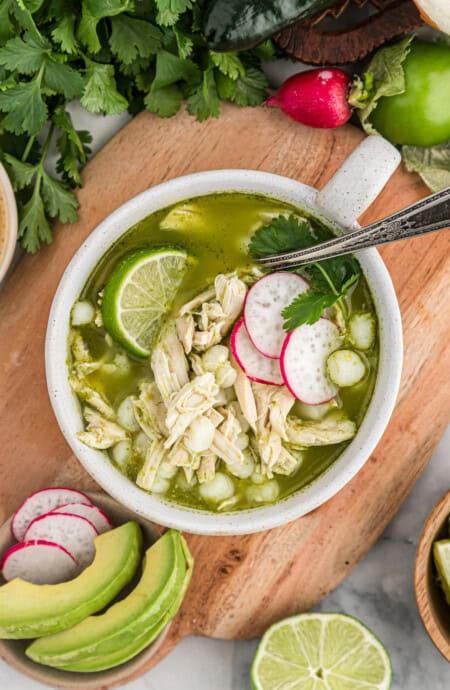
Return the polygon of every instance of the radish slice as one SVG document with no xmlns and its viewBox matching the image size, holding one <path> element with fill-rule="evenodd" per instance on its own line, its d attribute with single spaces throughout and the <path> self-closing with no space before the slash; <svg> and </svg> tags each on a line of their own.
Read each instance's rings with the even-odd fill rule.
<svg viewBox="0 0 450 690">
<path fill-rule="evenodd" d="M 11 524 L 12 532 L 17 541 L 22 541 L 28 526 L 36 517 L 50 512 L 61 505 L 69 503 L 83 503 L 92 504 L 87 496 L 81 492 L 70 488 L 54 487 L 40 490 L 32 494 L 23 502 L 14 515 Z"/>
<path fill-rule="evenodd" d="M 70 552 L 59 544 L 43 540 L 22 542 L 11 547 L 4 555 L 0 564 L 0 569 L 5 580 L 9 581 L 15 578 L 19 578 L 35 584 L 55 584 L 72 579 L 77 573 L 79 569 L 76 560 Z"/>
<path fill-rule="evenodd" d="M 261 383 L 279 386 L 284 384 L 280 369 L 279 360 L 267 357 L 261 354 L 253 345 L 248 335 L 243 318 L 241 318 L 235 325 L 231 334 L 230 341 L 230 346 L 234 357 L 237 363 L 249 379 Z"/>
<path fill-rule="evenodd" d="M 322 404 L 333 398 L 337 392 L 337 388 L 328 378 L 326 374 L 326 362 L 329 355 L 340 347 L 341 341 L 338 327 L 331 321 L 322 317 L 312 325 L 304 324 L 293 331 L 286 337 L 280 360 L 281 371 L 285 384 L 296 398 L 310 405 Z"/>
<path fill-rule="evenodd" d="M 81 568 L 85 568 L 93 561 L 95 554 L 94 538 L 99 534 L 94 525 L 87 518 L 77 515 L 52 513 L 35 518 L 30 524 L 25 534 L 25 541 L 44 540 L 53 542 L 67 549 L 74 557 Z"/>
<path fill-rule="evenodd" d="M 264 356 L 272 358 L 279 358 L 286 335 L 283 326 L 282 312 L 294 299 L 297 295 L 309 289 L 309 283 L 297 274 L 284 272 L 275 272 L 262 278 L 254 284 L 248 292 L 244 308 L 244 318 L 247 331 L 252 343 Z"/>
<path fill-rule="evenodd" d="M 113 526 L 111 521 L 104 511 L 97 507 L 91 504 L 79 503 L 69 503 L 55 509 L 52 514 L 56 513 L 69 514 L 81 516 L 89 520 L 95 527 L 98 533 L 103 533 L 110 530 Z"/>
</svg>

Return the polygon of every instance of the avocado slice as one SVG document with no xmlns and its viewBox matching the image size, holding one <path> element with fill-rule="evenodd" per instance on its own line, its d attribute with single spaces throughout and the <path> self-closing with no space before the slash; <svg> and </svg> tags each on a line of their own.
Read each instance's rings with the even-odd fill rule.
<svg viewBox="0 0 450 690">
<path fill-rule="evenodd" d="M 97 671 L 115 666 L 131 658 L 151 643 L 175 614 L 182 602 L 192 571 L 192 560 L 183 539 L 178 531 L 170 530 L 145 553 L 141 578 L 135 588 L 126 598 L 110 607 L 104 614 L 90 617 L 69 630 L 33 642 L 26 651 L 27 656 L 37 662 L 62 669 L 83 672 Z"/>
<path fill-rule="evenodd" d="M 186 543 L 183 537 L 180 538 L 181 546 L 186 562 L 186 574 L 181 588 L 171 608 L 155 626 L 146 630 L 130 644 L 115 652 L 97 657 L 91 657 L 85 660 L 81 659 L 69 666 L 59 667 L 62 670 L 82 672 L 94 672 L 109 669 L 119 665 L 134 657 L 153 642 L 164 629 L 177 612 L 182 603 L 191 578 L 193 566 L 193 560 Z"/>
<path fill-rule="evenodd" d="M 140 528 L 135 522 L 128 522 L 119 527 L 104 533 L 95 538 L 96 555 L 93 562 L 77 577 L 67 582 L 49 585 L 38 585 L 16 578 L 0 588 L 0 638 L 17 639 L 39 637 L 64 630 L 77 624 L 91 614 L 104 608 L 132 578 L 140 562 L 142 547 L 142 536 Z"/>
</svg>

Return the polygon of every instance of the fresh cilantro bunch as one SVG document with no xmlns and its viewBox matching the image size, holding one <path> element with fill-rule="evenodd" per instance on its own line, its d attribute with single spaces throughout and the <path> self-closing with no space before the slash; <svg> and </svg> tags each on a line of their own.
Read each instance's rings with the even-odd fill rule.
<svg viewBox="0 0 450 690">
<path fill-rule="evenodd" d="M 253 51 L 240 54 L 218 54 L 208 49 L 200 29 L 203 0 L 0 0 L 0 156 L 8 168 L 16 191 L 20 217 L 19 236 L 22 246 L 29 252 L 35 253 L 43 242 L 52 242 L 50 219 L 58 218 L 63 222 L 75 222 L 78 203 L 71 189 L 81 184 L 80 171 L 89 153 L 90 134 L 75 129 L 65 105 L 76 98 L 92 113 L 116 114 L 128 109 L 131 115 L 145 109 L 164 117 L 174 116 L 186 99 L 188 112 L 201 121 L 219 114 L 220 100 L 229 100 L 240 106 L 254 106 L 264 101 L 267 84 L 260 67 L 260 60 L 272 58 L 271 44 L 264 44 Z M 57 169 L 61 179 L 55 179 L 44 168 L 50 146 L 55 144 L 59 154 Z"/>
<path fill-rule="evenodd" d="M 360 278 L 360 265 L 350 254 L 336 258 L 326 259 L 309 265 L 296 271 L 308 280 L 310 288 L 296 297 L 282 312 L 285 330 L 290 331 L 305 323 L 311 324 L 317 321 L 326 308 L 337 304 L 344 319 L 348 318 L 348 308 L 345 297 L 350 287 Z M 258 230 L 250 240 L 249 251 L 254 257 L 262 257 L 306 248 L 330 238 L 329 233 L 317 221 L 290 216 L 277 216 L 269 225 Z"/>
</svg>

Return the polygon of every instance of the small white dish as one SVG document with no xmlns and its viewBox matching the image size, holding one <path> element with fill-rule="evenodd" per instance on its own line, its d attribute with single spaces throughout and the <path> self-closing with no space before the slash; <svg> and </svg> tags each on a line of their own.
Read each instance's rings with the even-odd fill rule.
<svg viewBox="0 0 450 690">
<path fill-rule="evenodd" d="M 143 516 L 158 523 L 191 532 L 211 535 L 244 534 L 270 529 L 295 519 L 315 509 L 328 500 L 349 482 L 365 463 L 378 443 L 391 417 L 399 388 L 403 351 L 401 320 L 397 299 L 389 274 L 377 251 L 373 249 L 361 251 L 358 257 L 371 290 L 379 319 L 380 349 L 379 367 L 373 396 L 363 421 L 354 439 L 333 465 L 308 487 L 276 503 L 252 509 L 226 513 L 216 513 L 184 507 L 143 491 L 114 467 L 105 453 L 90 448 L 78 440 L 77 433 L 83 429 L 79 404 L 68 383 L 67 370 L 68 340 L 71 307 L 78 297 L 87 279 L 101 257 L 117 239 L 136 223 L 155 211 L 187 199 L 208 194 L 233 191 L 260 194 L 307 209 L 328 221 L 345 216 L 346 229 L 355 225 L 356 219 L 374 199 L 398 165 L 399 153 L 380 137 L 369 137 L 356 150 L 321 192 L 289 178 L 252 170 L 219 170 L 193 174 L 177 178 L 147 190 L 126 203 L 105 219 L 86 240 L 70 262 L 57 289 L 50 314 L 46 340 L 46 369 L 49 394 L 58 423 L 74 453 L 88 472 L 114 498 Z M 368 157 L 374 165 L 367 175 Z"/>
<path fill-rule="evenodd" d="M 15 198 L 12 186 L 10 180 L 4 167 L 0 163 L 0 284 L 6 275 L 13 259 L 17 241 L 18 225 L 18 216 Z"/>
</svg>

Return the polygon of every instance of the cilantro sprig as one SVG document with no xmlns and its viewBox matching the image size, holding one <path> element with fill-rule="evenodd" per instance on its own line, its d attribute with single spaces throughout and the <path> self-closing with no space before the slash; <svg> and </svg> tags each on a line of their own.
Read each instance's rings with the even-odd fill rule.
<svg viewBox="0 0 450 690">
<path fill-rule="evenodd" d="M 305 323 L 312 324 L 318 320 L 325 309 L 334 305 L 338 307 L 344 320 L 348 318 L 348 307 L 345 299 L 349 289 L 360 277 L 360 265 L 351 254 L 313 263 L 296 271 L 308 280 L 310 288 L 296 297 L 282 312 L 285 330 L 290 331 Z M 329 233 L 318 222 L 293 215 L 285 216 L 281 215 L 273 219 L 271 223 L 259 229 L 252 237 L 249 246 L 250 254 L 255 257 L 262 257 L 306 248 L 329 238 Z"/>
<path fill-rule="evenodd" d="M 273 58 L 270 42 L 240 54 L 219 54 L 209 50 L 200 29 L 204 0 L 0 0 L 0 158 L 8 167 L 16 191 L 20 220 L 19 233 L 21 245 L 28 251 L 35 253 L 42 244 L 52 242 L 51 220 L 58 217 L 63 223 L 77 220 L 77 201 L 71 190 L 81 184 L 80 171 L 89 153 L 90 136 L 88 132 L 75 130 L 67 108 L 71 100 L 78 99 L 87 110 L 94 113 L 117 114 L 126 110 L 133 114 L 145 109 L 162 117 L 174 116 L 186 99 L 188 112 L 200 121 L 220 115 L 220 100 L 228 100 L 240 106 L 260 105 L 266 95 L 267 82 L 260 68 L 260 61 Z M 58 152 L 57 177 L 51 176 L 46 168 L 47 153 L 56 147 Z"/>
</svg>

